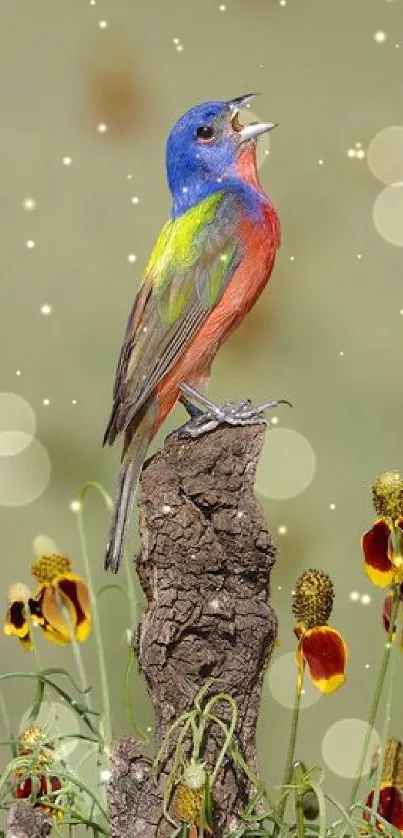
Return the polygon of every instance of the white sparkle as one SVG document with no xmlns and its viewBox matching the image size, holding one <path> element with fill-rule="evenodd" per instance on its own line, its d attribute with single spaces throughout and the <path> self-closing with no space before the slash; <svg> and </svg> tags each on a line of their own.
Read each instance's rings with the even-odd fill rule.
<svg viewBox="0 0 403 838">
<path fill-rule="evenodd" d="M 162 507 L 162 511 L 164 514 L 168 514 L 171 510 L 171 506 L 167 504 L 164 504 Z"/>
<path fill-rule="evenodd" d="M 301 695 L 305 695 L 306 691 L 304 687 L 301 691 Z"/>
<path fill-rule="evenodd" d="M 90 0 L 90 5 L 94 6 L 95 4 L 96 6 L 96 0 Z"/>
<path fill-rule="evenodd" d="M 218 599 L 214 599 L 210 601 L 210 606 L 213 610 L 217 610 L 219 607 L 219 601 Z"/>
<path fill-rule="evenodd" d="M 319 165 L 323 165 L 324 162 L 323 159 L 319 159 L 318 162 Z"/>
<path fill-rule="evenodd" d="M 238 510 L 237 513 L 237 518 L 242 518 L 244 514 L 245 513 L 241 510 Z"/>
<path fill-rule="evenodd" d="M 146 729 L 147 732 L 151 732 L 152 731 L 152 727 L 151 726 L 147 726 Z"/>
<path fill-rule="evenodd" d="M 352 148 L 349 148 L 347 152 L 347 156 L 350 158 L 354 158 L 356 155 L 356 150 Z"/>
<path fill-rule="evenodd" d="M 134 263 L 135 262 L 137 258 L 135 254 L 132 253 L 128 255 L 128 260 L 130 263 Z"/>
<path fill-rule="evenodd" d="M 339 354 L 339 356 L 343 357 L 344 355 L 344 351 L 340 351 Z"/>
<path fill-rule="evenodd" d="M 387 649 L 391 649 L 392 645 L 392 643 L 391 642 L 387 642 L 385 645 L 386 650 Z"/>
<path fill-rule="evenodd" d="M 176 47 L 176 51 L 178 52 L 182 52 L 184 48 L 182 44 L 178 44 Z"/>
<path fill-rule="evenodd" d="M 279 535 L 286 535 L 288 531 L 287 526 L 283 525 L 280 525 L 277 530 Z"/>
<path fill-rule="evenodd" d="M 362 257 L 362 254 L 358 253 L 360 254 L 357 254 L 357 258 L 359 261 Z"/>
<path fill-rule="evenodd" d="M 278 586 L 278 590 L 281 591 L 282 590 L 282 586 Z"/>
<path fill-rule="evenodd" d="M 24 199 L 23 204 L 23 208 L 28 211 L 32 211 L 36 206 L 36 200 L 30 197 L 28 197 Z"/>
<path fill-rule="evenodd" d="M 76 399 L 72 399 L 72 405 L 76 405 L 77 404 L 77 400 Z"/>
<path fill-rule="evenodd" d="M 16 376 L 20 376 L 21 374 L 21 370 L 16 370 Z"/>
<path fill-rule="evenodd" d="M 137 205 L 139 202 L 139 198 L 137 196 L 133 196 L 131 199 L 131 202 L 133 205 Z"/>
<path fill-rule="evenodd" d="M 130 173 L 127 174 L 127 179 L 130 180 L 132 179 L 132 174 Z"/>
<path fill-rule="evenodd" d="M 373 37 L 376 43 L 383 43 L 387 40 L 387 35 L 384 31 L 380 30 L 379 30 L 374 33 Z"/>
<path fill-rule="evenodd" d="M 279 0 L 279 5 L 284 7 L 285 5 L 286 7 L 287 1 L 287 0 Z"/>
<path fill-rule="evenodd" d="M 362 149 L 358 149 L 356 153 L 356 157 L 359 159 L 364 159 L 365 157 L 365 151 Z"/>
<path fill-rule="evenodd" d="M 98 126 L 98 132 L 102 133 L 106 133 L 108 129 L 107 130 L 107 125 L 104 123 L 100 123 Z"/>
<path fill-rule="evenodd" d="M 182 187 L 182 192 L 185 194 L 187 194 L 189 190 L 190 189 L 186 186 Z"/>
<path fill-rule="evenodd" d="M 44 398 L 43 401 L 43 405 L 48 406 L 50 404 L 50 400 L 48 398 Z"/>
<path fill-rule="evenodd" d="M 362 147 L 362 143 L 360 142 L 356 142 L 355 145 L 356 148 L 358 149 Z"/>
<path fill-rule="evenodd" d="M 43 304 L 40 309 L 41 314 L 45 315 L 46 316 L 51 314 L 52 310 L 52 306 L 49 304 Z"/>
<path fill-rule="evenodd" d="M 64 156 L 62 159 L 63 164 L 66 166 L 70 166 L 72 162 L 72 158 L 69 156 Z"/>
<path fill-rule="evenodd" d="M 104 29 L 106 29 L 108 26 L 108 22 L 105 20 L 100 20 L 98 26 L 99 24 L 99 28 Z"/>
<path fill-rule="evenodd" d="M 400 44 L 396 43 L 398 44 L 395 44 L 395 48 L 398 49 L 400 48 Z"/>
<path fill-rule="evenodd" d="M 368 594 L 363 594 L 361 597 L 361 602 L 363 605 L 367 605 L 370 604 L 371 600 L 371 596 Z"/>
<path fill-rule="evenodd" d="M 267 157 L 270 153 L 270 150 L 268 149 L 265 150 L 265 154 Z"/>
<path fill-rule="evenodd" d="M 111 772 L 109 769 L 105 769 L 100 772 L 100 777 L 101 781 L 105 782 L 109 781 L 109 780 L 111 776 Z"/>
<path fill-rule="evenodd" d="M 295 261 L 295 257 L 294 256 L 290 256 L 290 261 Z"/>
<path fill-rule="evenodd" d="M 173 43 L 176 45 L 178 45 L 180 42 L 179 37 L 178 39 L 177 37 L 173 39 Z"/>
<path fill-rule="evenodd" d="M 271 418 L 271 424 L 275 426 L 278 425 L 279 421 L 278 417 L 275 416 Z"/>
<path fill-rule="evenodd" d="M 366 663 L 368 664 L 365 664 L 365 668 L 368 669 L 370 668 L 370 664 Z"/>
<path fill-rule="evenodd" d="M 81 507 L 81 503 L 77 500 L 74 500 L 70 502 L 69 507 L 72 512 L 76 513 L 80 511 Z"/>
<path fill-rule="evenodd" d="M 403 309 L 400 309 L 400 315 L 403 315 Z"/>
<path fill-rule="evenodd" d="M 29 249 L 33 249 L 35 246 L 35 241 L 31 239 L 28 239 L 26 243 L 26 247 Z"/>
<path fill-rule="evenodd" d="M 359 601 L 360 597 L 360 594 L 356 591 L 351 591 L 349 597 L 352 602 L 356 602 Z"/>
<path fill-rule="evenodd" d="M 329 509 L 333 511 L 336 509 L 336 505 L 335 503 L 331 503 L 329 506 Z"/>
<path fill-rule="evenodd" d="M 219 6 L 219 10 L 222 12 L 226 11 L 227 8 L 226 5 L 222 4 Z"/>
</svg>

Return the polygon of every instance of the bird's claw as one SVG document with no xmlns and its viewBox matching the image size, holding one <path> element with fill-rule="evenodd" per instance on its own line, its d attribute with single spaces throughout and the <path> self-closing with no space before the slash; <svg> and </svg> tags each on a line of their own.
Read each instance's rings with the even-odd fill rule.
<svg viewBox="0 0 403 838">
<path fill-rule="evenodd" d="M 250 399 L 243 400 L 239 403 L 227 402 L 219 406 L 210 401 L 207 397 L 185 384 L 181 388 L 187 399 L 194 398 L 207 408 L 204 412 L 189 421 L 177 431 L 176 435 L 190 436 L 195 438 L 216 429 L 220 424 L 227 424 L 233 426 L 242 426 L 262 424 L 272 427 L 271 420 L 263 415 L 266 411 L 277 407 L 282 404 L 292 405 L 286 400 L 282 399 L 269 401 L 253 407 Z"/>
</svg>

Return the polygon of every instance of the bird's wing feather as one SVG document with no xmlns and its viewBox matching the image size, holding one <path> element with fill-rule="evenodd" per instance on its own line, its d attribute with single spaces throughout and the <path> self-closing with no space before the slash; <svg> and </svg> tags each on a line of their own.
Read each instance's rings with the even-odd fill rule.
<svg viewBox="0 0 403 838">
<path fill-rule="evenodd" d="M 239 203 L 236 195 L 221 191 L 205 199 L 178 218 L 167 222 L 161 233 L 147 267 L 143 283 L 138 293 L 128 320 L 125 336 L 116 371 L 113 410 L 103 441 L 112 443 L 118 433 L 126 429 L 159 382 L 179 359 L 206 318 L 210 310 L 217 304 L 242 257 L 242 248 L 236 233 Z"/>
</svg>

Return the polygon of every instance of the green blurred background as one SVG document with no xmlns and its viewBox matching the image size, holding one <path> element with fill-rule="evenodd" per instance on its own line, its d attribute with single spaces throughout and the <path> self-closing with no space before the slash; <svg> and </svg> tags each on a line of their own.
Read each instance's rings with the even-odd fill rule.
<svg viewBox="0 0 403 838">
<path fill-rule="evenodd" d="M 271 283 L 254 312 L 218 356 L 209 393 L 216 399 L 288 397 L 296 407 L 277 412 L 278 426 L 268 437 L 258 476 L 259 497 L 280 553 L 272 578 L 272 593 L 280 624 L 280 645 L 264 686 L 258 741 L 261 770 L 271 789 L 280 781 L 289 727 L 293 681 L 291 589 L 301 570 L 311 565 L 329 571 L 338 592 L 332 623 L 343 632 L 349 647 L 348 682 L 336 695 L 322 698 L 307 684 L 298 750 L 301 759 L 327 764 L 329 790 L 345 797 L 355 765 L 378 662 L 385 640 L 381 620 L 383 592 L 373 589 L 362 573 L 360 535 L 372 522 L 369 483 L 380 470 L 402 466 L 402 372 L 403 120 L 401 89 L 403 48 L 403 5 L 402 0 L 220 0 L 150 0 L 146 3 L 122 0 L 2 0 L 0 7 L 0 283 L 0 477 L 1 589 L 5 609 L 8 586 L 15 581 L 30 582 L 33 537 L 44 532 L 74 558 L 76 570 L 83 572 L 73 502 L 85 480 L 98 480 L 112 493 L 120 449 L 101 451 L 101 439 L 110 408 L 112 382 L 126 317 L 151 248 L 171 206 L 164 171 L 164 142 L 174 121 L 191 105 L 210 98 L 228 98 L 257 89 L 263 95 L 252 105 L 258 118 L 280 123 L 260 152 L 261 180 L 280 213 L 284 238 Z M 100 604 L 117 735 L 127 729 L 121 696 L 128 621 L 118 593 L 108 592 Z M 99 500 L 89 499 L 85 515 L 95 586 L 106 583 L 101 560 L 109 520 Z M 29 669 L 32 664 L 15 639 L 0 637 L 1 670 Z M 25 683 L 3 689 L 16 728 L 32 699 Z M 142 679 L 136 677 L 133 688 L 138 723 L 152 729 L 153 715 Z M 42 642 L 40 648 L 44 664 L 74 667 L 71 651 Z M 97 698 L 98 678 L 94 639 L 82 649 Z M 390 733 L 403 737 L 401 710 L 394 710 Z M 403 696 L 403 662 L 397 677 L 395 707 L 400 708 Z M 184 420 L 179 408 L 165 425 L 164 434 Z M 81 755 L 80 746 L 71 753 L 72 766 Z"/>
</svg>

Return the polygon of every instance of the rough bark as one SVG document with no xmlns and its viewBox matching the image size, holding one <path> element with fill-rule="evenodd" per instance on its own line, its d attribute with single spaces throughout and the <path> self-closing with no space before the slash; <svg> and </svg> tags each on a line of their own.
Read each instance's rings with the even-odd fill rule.
<svg viewBox="0 0 403 838">
<path fill-rule="evenodd" d="M 34 808 L 31 804 L 25 801 L 19 801 L 10 808 L 7 821 L 7 825 L 6 838 L 44 838 L 50 835 L 51 831 L 51 821 L 49 817 L 39 810 Z"/>
<path fill-rule="evenodd" d="M 137 572 L 147 599 L 147 606 L 139 626 L 137 649 L 140 667 L 146 679 L 156 714 L 158 745 L 174 720 L 192 705 L 195 694 L 209 677 L 221 678 L 219 689 L 228 692 L 237 702 L 239 714 L 236 735 L 242 754 L 251 766 L 256 768 L 255 734 L 263 675 L 276 637 L 277 621 L 269 599 L 269 576 L 276 554 L 253 490 L 256 467 L 264 436 L 262 425 L 239 428 L 224 427 L 196 440 L 169 437 L 163 449 L 145 463 L 141 479 L 140 516 L 141 552 L 136 561 Z M 162 816 L 163 787 L 169 768 L 169 759 L 157 783 L 151 776 L 150 763 L 134 740 L 126 738 L 115 745 L 109 795 L 112 838 L 167 838 L 174 830 Z M 251 789 L 242 772 L 226 760 L 214 789 L 214 835 L 223 836 L 235 828 L 237 812 L 247 803 Z M 222 734 L 211 727 L 202 756 L 212 766 L 222 741 Z"/>
</svg>

